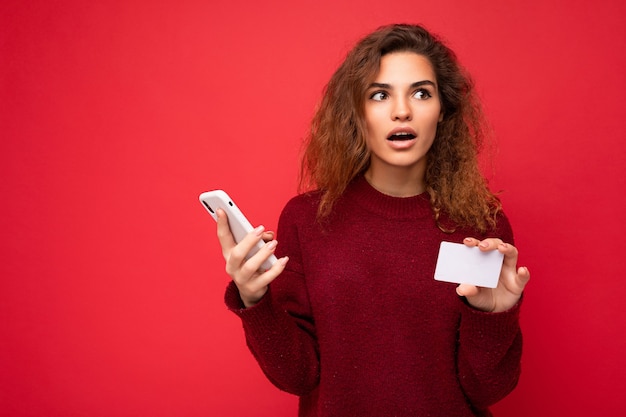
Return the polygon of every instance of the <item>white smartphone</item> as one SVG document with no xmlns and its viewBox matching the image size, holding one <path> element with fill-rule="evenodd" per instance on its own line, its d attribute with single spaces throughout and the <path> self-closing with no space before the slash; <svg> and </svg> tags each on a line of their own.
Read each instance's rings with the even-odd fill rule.
<svg viewBox="0 0 626 417">
<path fill-rule="evenodd" d="M 226 192 L 222 190 L 214 190 L 202 193 L 199 197 L 200 201 L 214 220 L 217 221 L 217 209 L 222 209 L 227 215 L 230 228 L 236 242 L 239 243 L 254 228 Z M 261 265 L 261 270 L 265 270 L 270 269 L 277 259 L 273 254 Z M 245 257 L 248 259 L 255 254 L 265 245 L 261 239 L 250 251 Z"/>
</svg>

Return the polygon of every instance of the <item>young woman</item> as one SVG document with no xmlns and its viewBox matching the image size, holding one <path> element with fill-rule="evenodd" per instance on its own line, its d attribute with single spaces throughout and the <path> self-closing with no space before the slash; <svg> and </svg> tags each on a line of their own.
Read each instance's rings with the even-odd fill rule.
<svg viewBox="0 0 626 417">
<path fill-rule="evenodd" d="M 522 291 L 530 276 L 527 268 L 516 268 L 518 255 L 510 226 L 496 197 L 489 191 L 477 165 L 477 152 L 483 138 L 482 116 L 470 81 L 459 66 L 452 51 L 419 25 L 395 25 L 381 28 L 360 41 L 332 77 L 315 116 L 302 163 L 302 185 L 307 191 L 289 201 L 279 219 L 280 246 L 260 225 L 241 242 L 235 245 L 224 212 L 219 212 L 218 235 L 226 261 L 226 270 L 233 280 L 226 292 L 226 305 L 241 318 L 250 350 L 271 382 L 279 388 L 300 396 L 299 416 L 489 416 L 488 407 L 504 397 L 515 387 L 519 376 L 522 340 L 518 319 Z M 504 253 L 504 262 L 496 289 L 446 283 L 433 280 L 439 245 L 444 240 Z M 244 256 L 260 238 L 268 241 L 263 250 L 246 262 Z M 271 269 L 259 273 L 260 264 L 274 251 L 280 259 Z"/>
</svg>

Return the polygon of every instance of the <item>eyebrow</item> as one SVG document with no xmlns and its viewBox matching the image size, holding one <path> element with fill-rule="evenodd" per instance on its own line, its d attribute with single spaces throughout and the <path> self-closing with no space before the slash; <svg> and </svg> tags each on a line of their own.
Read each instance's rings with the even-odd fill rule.
<svg viewBox="0 0 626 417">
<path fill-rule="evenodd" d="M 436 84 L 433 82 L 429 80 L 425 80 L 421 81 L 415 82 L 410 85 L 410 88 L 414 88 L 419 87 L 425 85 L 429 85 L 435 88 L 436 88 Z M 388 89 L 392 89 L 392 87 L 390 84 L 382 83 L 372 83 L 368 88 L 368 89 L 375 88 Z"/>
</svg>

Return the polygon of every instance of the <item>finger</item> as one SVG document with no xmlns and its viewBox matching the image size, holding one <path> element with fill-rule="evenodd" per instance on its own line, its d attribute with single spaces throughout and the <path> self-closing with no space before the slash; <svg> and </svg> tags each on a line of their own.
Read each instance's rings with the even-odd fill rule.
<svg viewBox="0 0 626 417">
<path fill-rule="evenodd" d="M 242 265 L 245 261 L 246 256 L 251 250 L 259 241 L 264 231 L 264 226 L 260 225 L 247 234 L 237 245 L 232 248 L 228 257 L 229 263 L 230 263 L 231 258 L 234 265 Z"/>
<path fill-rule="evenodd" d="M 518 256 L 518 251 L 516 247 L 510 244 L 506 243 L 502 243 L 498 246 L 498 250 L 504 255 L 503 268 L 506 267 L 512 268 L 512 270 L 515 270 L 517 264 Z"/>
<path fill-rule="evenodd" d="M 290 259 L 286 256 L 281 258 L 269 269 L 263 273 L 258 276 L 255 280 L 255 285 L 262 287 L 267 286 L 276 278 L 283 272 L 289 260 Z"/>
<path fill-rule="evenodd" d="M 460 285 L 456 287 L 456 291 L 459 296 L 469 297 L 477 295 L 479 291 L 479 287 L 469 284 L 460 284 Z"/>
<path fill-rule="evenodd" d="M 272 231 L 265 231 L 262 236 L 262 239 L 266 242 L 268 242 L 274 240 L 275 236 L 275 233 Z"/>
<path fill-rule="evenodd" d="M 530 279 L 530 273 L 527 267 L 519 267 L 517 273 L 518 271 L 517 276 L 518 283 L 522 289 L 522 291 Z"/>
<path fill-rule="evenodd" d="M 274 253 L 277 245 L 277 240 L 273 240 L 268 242 L 252 256 L 242 265 L 242 270 L 243 274 L 247 275 L 251 275 L 258 271 L 260 271 L 264 262 Z"/>
<path fill-rule="evenodd" d="M 250 307 L 257 303 L 266 293 L 269 285 L 282 273 L 289 259 L 288 257 L 282 257 L 270 269 L 261 274 L 257 274 L 254 278 L 244 283 L 238 283 L 235 281 L 239 290 L 241 299 L 246 307 Z"/>
<path fill-rule="evenodd" d="M 501 239 L 497 238 L 488 238 L 481 241 L 480 242 L 478 246 L 479 247 L 481 251 L 489 251 L 493 250 L 498 249 L 500 245 L 504 243 Z"/>
<path fill-rule="evenodd" d="M 463 244 L 464 244 L 469 247 L 474 247 L 479 245 L 480 241 L 477 239 L 471 237 L 467 237 L 463 240 Z"/>
</svg>

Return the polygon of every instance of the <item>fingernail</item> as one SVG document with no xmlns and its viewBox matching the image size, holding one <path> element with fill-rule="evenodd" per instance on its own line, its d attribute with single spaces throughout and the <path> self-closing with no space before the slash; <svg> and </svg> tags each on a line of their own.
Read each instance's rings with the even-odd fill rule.
<svg viewBox="0 0 626 417">
<path fill-rule="evenodd" d="M 261 236 L 264 230 L 264 226 L 263 225 L 259 225 L 261 226 L 257 226 L 254 230 L 254 232 L 257 236 Z"/>
<path fill-rule="evenodd" d="M 482 242 L 478 245 L 481 247 L 486 248 L 488 247 L 488 243 L 485 241 Z"/>
<path fill-rule="evenodd" d="M 290 259 L 286 256 L 284 257 L 279 259 L 280 264 L 283 266 L 285 266 L 289 260 Z"/>
<path fill-rule="evenodd" d="M 272 250 L 277 246 L 277 242 L 276 240 L 272 240 L 266 244 L 267 249 Z"/>
</svg>

